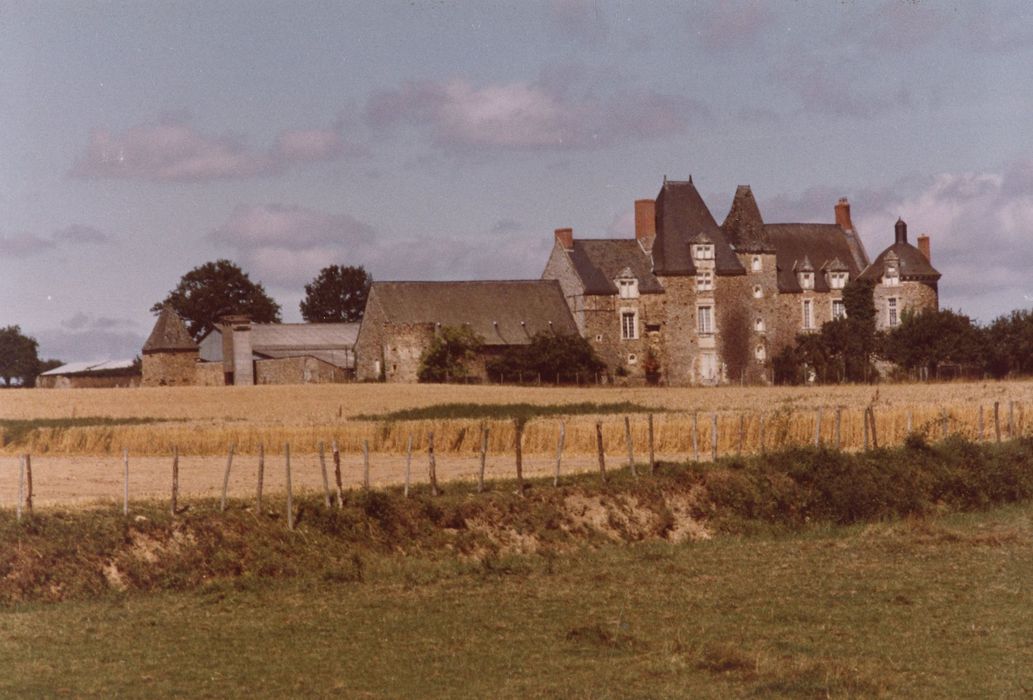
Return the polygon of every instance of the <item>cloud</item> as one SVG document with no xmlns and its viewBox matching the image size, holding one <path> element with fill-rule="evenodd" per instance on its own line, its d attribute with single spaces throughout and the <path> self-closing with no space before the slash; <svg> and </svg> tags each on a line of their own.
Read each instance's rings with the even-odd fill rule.
<svg viewBox="0 0 1033 700">
<path fill-rule="evenodd" d="M 0 236 L 0 256 L 4 256 L 21 259 L 43 254 L 62 246 L 69 245 L 89 245 L 106 243 L 109 239 L 108 235 L 93 227 L 80 224 L 72 224 L 56 231 L 50 237 L 31 234 L 22 234 L 11 236 Z"/>
<path fill-rule="evenodd" d="M 552 0 L 548 6 L 548 14 L 553 31 L 562 37 L 569 38 L 589 44 L 599 43 L 609 36 L 609 25 L 598 2 L 591 0 Z"/>
<path fill-rule="evenodd" d="M 592 149 L 631 139 L 648 139 L 674 135 L 686 131 L 692 121 L 710 118 L 709 110 L 701 102 L 676 95 L 668 95 L 645 89 L 597 88 L 576 71 L 547 71 L 540 80 L 533 82 L 515 82 L 477 86 L 465 80 L 409 82 L 397 89 L 375 93 L 367 103 L 366 120 L 372 128 L 382 131 L 405 124 L 427 134 L 433 146 L 450 153 L 468 153 L 485 149 L 518 151 Z"/>
<path fill-rule="evenodd" d="M 295 206 L 276 204 L 237 206 L 226 223 L 210 234 L 210 239 L 235 250 L 238 256 L 257 277 L 275 285 L 296 286 L 310 281 L 325 266 L 336 263 L 363 264 L 353 253 L 367 250 L 377 236 L 372 227 L 346 214 L 330 214 Z"/>
<path fill-rule="evenodd" d="M 242 179 L 278 173 L 293 165 L 338 159 L 346 155 L 357 153 L 358 149 L 346 146 L 336 131 L 319 129 L 283 131 L 267 152 L 253 150 L 238 136 L 230 134 L 215 137 L 196 130 L 183 116 L 170 116 L 157 121 L 134 126 L 119 135 L 105 129 L 93 129 L 86 150 L 75 160 L 70 176 L 86 179 L 137 179 L 158 182 L 201 182 L 224 179 Z"/>
<path fill-rule="evenodd" d="M 720 50 L 737 51 L 759 42 L 763 33 L 772 23 L 774 17 L 768 4 L 739 0 L 723 0 L 707 10 L 700 12 L 693 11 L 691 18 L 692 27 L 698 31 L 703 40 L 704 47 L 709 50 Z"/>
<path fill-rule="evenodd" d="M 135 332 L 90 328 L 75 330 L 61 329 L 46 329 L 33 334 L 40 344 L 39 353 L 40 357 L 46 359 L 58 359 L 65 363 L 83 361 L 97 361 L 113 359 L 130 359 L 140 354 L 145 337 Z"/>
<path fill-rule="evenodd" d="M 512 219 L 501 219 L 492 226 L 491 232 L 496 233 L 507 234 L 522 230 L 522 225 L 518 222 Z"/>
<path fill-rule="evenodd" d="M 109 331 L 118 328 L 135 326 L 135 324 L 128 319 L 122 319 L 107 317 L 98 317 L 79 311 L 71 317 L 60 322 L 61 327 L 66 330 L 79 332 L 82 331 Z"/>
</svg>

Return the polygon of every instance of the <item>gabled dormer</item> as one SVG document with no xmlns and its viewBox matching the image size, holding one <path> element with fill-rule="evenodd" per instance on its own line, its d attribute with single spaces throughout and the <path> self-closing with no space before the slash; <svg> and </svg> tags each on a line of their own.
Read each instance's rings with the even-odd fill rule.
<svg viewBox="0 0 1033 700">
<path fill-rule="evenodd" d="M 694 263 L 698 264 L 702 261 L 713 261 L 715 257 L 715 247 L 713 239 L 707 233 L 703 232 L 690 239 L 690 252 Z"/>
<path fill-rule="evenodd" d="M 899 286 L 900 282 L 900 262 L 899 257 L 895 251 L 891 250 L 883 257 L 883 263 L 882 284 L 891 287 Z"/>
<path fill-rule="evenodd" d="M 814 290 L 815 268 L 806 254 L 803 259 L 794 265 L 794 270 L 796 274 L 798 283 L 802 290 Z"/>
<path fill-rule="evenodd" d="M 824 265 L 824 272 L 827 284 L 830 290 L 840 290 L 844 288 L 849 280 L 849 267 L 837 257 L 835 257 Z"/>
<path fill-rule="evenodd" d="M 618 290 L 619 299 L 637 299 L 639 296 L 639 285 L 638 280 L 629 266 L 621 270 L 613 281 Z"/>
</svg>

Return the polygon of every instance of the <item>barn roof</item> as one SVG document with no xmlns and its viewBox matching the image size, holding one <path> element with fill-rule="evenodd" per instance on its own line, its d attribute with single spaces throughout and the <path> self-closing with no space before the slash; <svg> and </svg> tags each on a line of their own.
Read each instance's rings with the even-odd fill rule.
<svg viewBox="0 0 1033 700">
<path fill-rule="evenodd" d="M 837 263 L 836 269 L 847 269 L 851 279 L 857 278 L 861 272 L 857 265 L 846 233 L 837 224 L 764 224 L 765 235 L 776 251 L 777 279 L 779 292 L 802 292 L 796 274 L 807 263 L 813 270 L 827 270 Z M 830 291 L 824 274 L 816 274 L 814 282 L 814 291 Z"/>
<path fill-rule="evenodd" d="M 558 282 L 554 280 L 520 280 L 516 281 L 406 282 L 373 282 L 368 303 L 377 305 L 388 323 L 407 325 L 438 324 L 442 326 L 469 326 L 488 346 L 526 345 L 536 333 L 547 331 L 573 335 L 578 332 Z"/>
<path fill-rule="evenodd" d="M 142 349 L 142 353 L 195 351 L 198 347 L 188 332 L 182 320 L 170 305 L 165 305 L 162 309 L 154 326 Z"/>
<path fill-rule="evenodd" d="M 573 251 L 569 253 L 571 261 L 584 286 L 586 295 L 609 295 L 619 293 L 613 281 L 627 270 L 638 281 L 639 292 L 643 294 L 660 293 L 664 291 L 651 269 L 651 261 L 636 239 L 583 239 L 574 241 Z"/>
</svg>

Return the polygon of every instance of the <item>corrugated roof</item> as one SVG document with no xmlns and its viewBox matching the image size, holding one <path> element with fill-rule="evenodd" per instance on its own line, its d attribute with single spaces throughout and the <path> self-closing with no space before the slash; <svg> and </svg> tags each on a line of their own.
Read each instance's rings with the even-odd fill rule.
<svg viewBox="0 0 1033 700">
<path fill-rule="evenodd" d="M 115 360 L 82 362 L 68 363 L 59 367 L 44 372 L 39 376 L 55 376 L 60 375 L 83 374 L 94 372 L 107 371 L 125 369 L 132 369 L 135 361 L 129 358 L 128 360 Z"/>
<path fill-rule="evenodd" d="M 692 260 L 689 241 L 704 233 L 713 241 L 715 249 L 715 269 L 718 274 L 744 274 L 745 270 L 732 250 L 726 237 L 712 216 L 691 180 L 683 182 L 665 180 L 656 201 L 657 233 L 653 248 L 653 270 L 656 275 L 696 275 L 696 270 Z"/>
<path fill-rule="evenodd" d="M 310 324 L 301 323 L 297 324 L 252 324 L 250 328 L 253 355 L 268 358 L 280 358 L 310 356 L 345 369 L 354 367 L 353 347 L 358 336 L 359 323 L 330 323 Z M 201 340 L 201 360 L 219 363 L 222 359 L 221 329 L 214 329 Z"/>
<path fill-rule="evenodd" d="M 840 227 L 834 224 L 765 224 L 765 234 L 775 249 L 779 292 L 802 292 L 796 273 L 806 259 L 815 270 L 827 269 L 827 265 L 838 259 L 850 274 L 851 279 L 857 278 L 861 272 L 851 251 L 847 235 Z M 830 291 L 824 274 L 815 274 L 814 291 Z"/>
<path fill-rule="evenodd" d="M 863 279 L 879 280 L 884 273 L 885 259 L 891 251 L 898 256 L 901 279 L 906 279 L 922 281 L 936 281 L 942 276 L 931 264 L 918 248 L 908 243 L 895 243 L 883 251 L 859 276 Z"/>
<path fill-rule="evenodd" d="M 182 320 L 170 305 L 165 305 L 162 309 L 154 326 L 142 349 L 142 353 L 190 351 L 196 351 L 198 347 L 188 332 Z"/>
<path fill-rule="evenodd" d="M 574 240 L 574 250 L 568 253 L 576 271 L 583 282 L 586 294 L 611 295 L 619 292 L 613 281 L 627 269 L 638 280 L 639 292 L 643 294 L 663 293 L 663 288 L 652 272 L 650 259 L 642 249 L 637 240 L 597 239 Z"/>
<path fill-rule="evenodd" d="M 395 324 L 439 324 L 443 326 L 469 326 L 488 345 L 525 345 L 537 333 L 547 331 L 575 335 L 578 330 L 556 280 L 520 280 L 515 281 L 409 282 L 373 282 L 368 303 L 378 305 L 389 322 Z"/>
</svg>

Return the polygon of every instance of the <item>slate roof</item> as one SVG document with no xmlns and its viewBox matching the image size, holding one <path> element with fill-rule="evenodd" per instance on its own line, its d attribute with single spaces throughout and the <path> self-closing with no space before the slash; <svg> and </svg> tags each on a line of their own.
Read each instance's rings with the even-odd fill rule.
<svg viewBox="0 0 1033 700">
<path fill-rule="evenodd" d="M 251 324 L 250 329 L 253 355 L 262 358 L 314 357 L 335 366 L 347 369 L 354 368 L 354 345 L 358 335 L 359 323 L 299 323 L 295 324 Z M 201 359 L 207 361 L 222 361 L 221 329 L 214 329 L 201 340 L 202 354 Z"/>
<path fill-rule="evenodd" d="M 565 334 L 577 334 L 578 330 L 557 280 L 520 280 L 516 281 L 407 282 L 373 282 L 367 304 L 375 304 L 383 313 L 388 323 L 397 324 L 457 326 L 467 325 L 489 346 L 526 345 L 536 333 L 549 330 Z"/>
<path fill-rule="evenodd" d="M 159 352 L 178 352 L 195 351 L 199 348 L 188 332 L 182 320 L 170 305 L 166 305 L 162 309 L 154 326 L 142 349 L 143 354 Z"/>
<path fill-rule="evenodd" d="M 802 292 L 796 273 L 806 261 L 819 273 L 814 276 L 814 291 L 829 292 L 827 278 L 821 272 L 830 269 L 835 262 L 838 268 L 847 270 L 852 280 L 862 274 L 852 254 L 847 234 L 837 224 L 764 224 L 765 233 L 776 253 L 778 287 L 780 292 Z"/>
<path fill-rule="evenodd" d="M 901 280 L 936 281 L 942 276 L 924 256 L 918 248 L 906 242 L 901 243 L 895 243 L 886 249 L 859 275 L 861 279 L 879 280 L 883 276 L 886 257 L 892 252 L 898 257 Z"/>
<path fill-rule="evenodd" d="M 657 232 L 653 248 L 653 271 L 657 276 L 676 275 L 696 275 L 696 270 L 692 260 L 689 242 L 701 234 L 707 234 L 715 244 L 715 272 L 726 275 L 745 274 L 745 270 L 739 262 L 724 232 L 719 227 L 690 179 L 686 182 L 665 180 L 656 201 Z"/>
<path fill-rule="evenodd" d="M 574 249 L 568 253 L 573 265 L 584 286 L 586 295 L 611 295 L 619 293 L 613 281 L 627 269 L 637 280 L 640 294 L 650 294 L 663 293 L 663 289 L 652 271 L 650 258 L 642 249 L 637 240 L 603 239 L 579 239 L 574 241 Z"/>
</svg>

